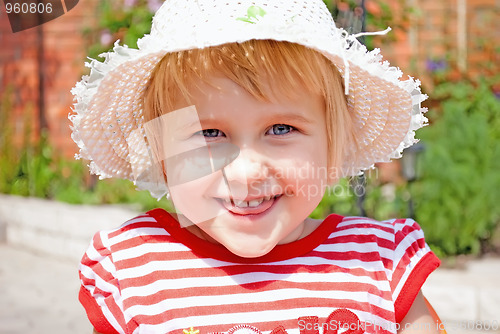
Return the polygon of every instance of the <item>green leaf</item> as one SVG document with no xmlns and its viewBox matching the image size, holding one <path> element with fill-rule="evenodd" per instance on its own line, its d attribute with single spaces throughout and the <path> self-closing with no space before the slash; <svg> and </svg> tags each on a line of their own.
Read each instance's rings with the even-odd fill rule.
<svg viewBox="0 0 500 334">
<path fill-rule="evenodd" d="M 247 14 L 248 18 L 253 19 L 257 19 L 258 16 L 263 17 L 267 14 L 265 10 L 262 8 L 258 6 L 250 6 L 247 11 Z"/>
<path fill-rule="evenodd" d="M 238 17 L 237 20 L 242 21 L 253 24 L 254 24 L 256 23 L 252 21 L 246 17 Z"/>
</svg>

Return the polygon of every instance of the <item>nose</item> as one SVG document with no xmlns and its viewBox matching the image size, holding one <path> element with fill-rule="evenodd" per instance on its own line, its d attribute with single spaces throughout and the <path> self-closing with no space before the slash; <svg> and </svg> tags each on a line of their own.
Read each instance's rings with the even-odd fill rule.
<svg viewBox="0 0 500 334">
<path fill-rule="evenodd" d="M 265 157 L 252 149 L 246 148 L 242 148 L 237 158 L 227 165 L 224 169 L 225 176 L 228 182 L 233 183 L 238 183 L 243 185 L 247 185 L 264 180 L 268 177 L 268 168 Z"/>
</svg>

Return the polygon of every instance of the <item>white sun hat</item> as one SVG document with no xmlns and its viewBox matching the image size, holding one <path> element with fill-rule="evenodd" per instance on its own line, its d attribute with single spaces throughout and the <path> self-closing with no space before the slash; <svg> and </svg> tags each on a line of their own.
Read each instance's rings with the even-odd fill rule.
<svg viewBox="0 0 500 334">
<path fill-rule="evenodd" d="M 90 160 L 91 172 L 103 178 L 121 178 L 133 181 L 140 188 L 150 190 L 153 196 L 159 198 L 166 194 L 162 176 L 154 168 L 146 138 L 143 121 L 143 95 L 154 67 L 166 53 L 258 39 L 269 39 L 300 44 L 320 52 L 336 65 L 344 79 L 349 111 L 353 118 L 358 144 L 347 147 L 342 170 L 345 176 L 355 175 L 379 162 L 387 162 L 394 158 L 400 158 L 403 150 L 415 143 L 414 132 L 427 123 L 421 103 L 426 97 L 420 90 L 420 82 L 409 77 L 402 81 L 402 72 L 382 59 L 379 50 L 369 51 L 355 37 L 336 27 L 332 17 L 322 0 L 166 0 L 154 16 L 151 33 L 138 40 L 138 49 L 121 46 L 116 42 L 112 51 L 103 55 L 106 59 L 102 62 L 93 59 L 88 65 L 91 74 L 83 77 L 71 91 L 75 96 L 74 114 L 70 116 L 73 132 L 72 137 L 80 149 L 79 158 Z"/>
</svg>

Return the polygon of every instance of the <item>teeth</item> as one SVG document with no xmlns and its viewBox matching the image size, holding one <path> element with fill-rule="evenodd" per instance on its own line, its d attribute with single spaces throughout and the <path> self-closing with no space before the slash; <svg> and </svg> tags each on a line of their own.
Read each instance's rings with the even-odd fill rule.
<svg viewBox="0 0 500 334">
<path fill-rule="evenodd" d="M 247 202 L 249 207 L 255 207 L 261 204 L 264 200 L 264 198 L 259 198 L 261 199 L 258 199 Z"/>
<path fill-rule="evenodd" d="M 249 206 L 247 201 L 237 201 L 235 200 L 234 202 L 235 206 L 242 208 L 245 208 Z"/>
<path fill-rule="evenodd" d="M 249 201 L 244 201 L 234 200 L 233 205 L 242 208 L 252 207 L 255 207 L 259 206 L 262 202 L 267 201 L 268 201 L 277 197 L 279 196 L 267 196 L 257 199 L 256 199 Z M 231 205 L 231 200 L 229 199 L 223 199 L 223 200 L 227 205 Z"/>
</svg>

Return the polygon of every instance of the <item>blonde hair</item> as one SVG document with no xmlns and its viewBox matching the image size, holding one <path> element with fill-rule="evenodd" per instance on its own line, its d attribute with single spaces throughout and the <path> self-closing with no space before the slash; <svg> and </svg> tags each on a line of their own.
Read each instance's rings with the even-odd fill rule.
<svg viewBox="0 0 500 334">
<path fill-rule="evenodd" d="M 301 45 L 289 42 L 269 40 L 251 40 L 243 43 L 230 43 L 219 46 L 168 53 L 160 61 L 154 69 L 144 96 L 144 120 L 148 121 L 172 111 L 175 103 L 179 99 L 190 101 L 190 86 L 200 79 L 210 84 L 207 80 L 212 73 L 222 74 L 239 85 L 259 100 L 270 101 L 270 97 L 265 84 L 269 82 L 278 82 L 278 85 L 268 85 L 273 89 L 277 89 L 286 96 L 293 97 L 294 93 L 306 87 L 313 93 L 318 93 L 323 97 L 326 111 L 326 126 L 328 137 L 328 158 L 330 167 L 340 167 L 344 154 L 344 149 L 348 140 L 352 140 L 352 122 L 347 107 L 342 78 L 335 65 L 320 53 Z"/>
</svg>

